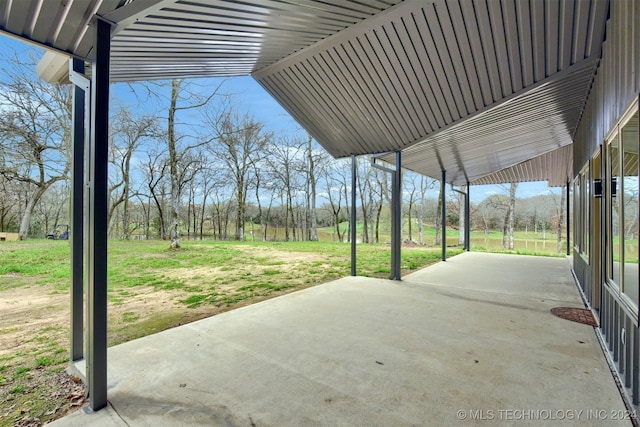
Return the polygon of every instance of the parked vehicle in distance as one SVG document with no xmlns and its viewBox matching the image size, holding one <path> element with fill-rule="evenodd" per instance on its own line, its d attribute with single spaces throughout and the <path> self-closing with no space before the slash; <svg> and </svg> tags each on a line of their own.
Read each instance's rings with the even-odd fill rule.
<svg viewBox="0 0 640 427">
<path fill-rule="evenodd" d="M 46 235 L 47 240 L 48 239 L 57 240 L 68 240 L 69 238 L 69 226 L 65 224 L 60 224 L 62 225 L 58 225 Z"/>
</svg>

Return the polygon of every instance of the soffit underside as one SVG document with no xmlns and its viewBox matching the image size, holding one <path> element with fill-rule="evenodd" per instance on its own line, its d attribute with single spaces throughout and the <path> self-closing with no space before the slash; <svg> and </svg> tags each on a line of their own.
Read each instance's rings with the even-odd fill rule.
<svg viewBox="0 0 640 427">
<path fill-rule="evenodd" d="M 139 80 L 252 74 L 334 157 L 386 152 L 416 147 L 405 155 L 405 164 L 431 176 L 436 167 L 422 165 L 433 157 L 457 182 L 476 179 L 570 143 L 571 132 L 580 117 L 581 105 L 588 92 L 595 59 L 599 58 L 609 3 L 603 0 L 567 1 L 554 0 L 499 2 L 452 0 L 398 1 L 278 1 L 162 0 L 20 1 L 0 0 L 0 30 L 85 58 L 91 58 L 93 38 L 90 23 L 96 13 L 116 23 L 112 46 L 111 72 L 114 80 Z M 455 133 L 458 125 L 495 110 L 510 116 L 495 118 L 500 126 L 478 127 L 477 134 L 489 131 L 498 145 L 464 143 Z M 533 111 L 526 104 L 529 94 L 560 81 L 570 88 L 558 89 L 544 99 L 545 107 Z M 569 84 L 564 78 L 580 68 L 580 84 Z M 552 114 L 546 114 L 548 105 L 554 106 Z M 507 101 L 507 110 L 498 108 Z"/>
<path fill-rule="evenodd" d="M 106 17 L 120 23 L 112 40 L 112 63 L 111 76 L 114 81 L 163 79 L 170 78 L 232 76 L 247 75 L 327 38 L 396 4 L 400 0 L 350 1 L 313 1 L 267 0 L 236 2 L 209 0 L 165 1 L 133 18 L 125 9 L 117 11 Z"/>
<path fill-rule="evenodd" d="M 601 49 L 609 3 L 601 1 L 569 2 L 545 1 L 486 2 L 436 1 L 432 2 L 407 2 L 365 22 L 252 74 L 334 157 L 404 150 L 403 166 L 432 177 L 439 177 L 441 170 L 446 170 L 449 181 L 460 184 L 475 180 L 570 144 L 591 86 Z M 551 171 L 545 170 L 541 174 L 551 177 Z"/>
<path fill-rule="evenodd" d="M 572 170 L 573 146 L 570 144 L 528 160 L 524 161 L 513 166 L 490 174 L 474 180 L 469 183 L 472 185 L 503 184 L 510 183 L 529 182 L 546 181 L 550 187 L 561 187 L 566 185 L 572 178 Z"/>
<path fill-rule="evenodd" d="M 596 63 L 584 62 L 563 78 L 551 81 L 502 104 L 448 128 L 421 142 L 403 150 L 403 167 L 428 176 L 439 178 L 442 170 L 446 171 L 447 181 L 461 186 L 469 182 L 473 183 L 484 177 L 571 144 L 573 134 L 581 117 L 586 95 L 589 91 Z M 555 185 L 564 183 L 571 174 L 572 163 L 569 158 L 562 158 L 569 163 L 549 162 L 529 163 L 541 168 L 536 174 L 537 180 L 551 180 Z M 493 177 L 510 176 L 518 182 L 531 180 L 532 175 L 524 170 L 512 169 L 510 175 L 497 175 Z M 393 155 L 382 155 L 383 160 L 393 162 Z"/>
</svg>

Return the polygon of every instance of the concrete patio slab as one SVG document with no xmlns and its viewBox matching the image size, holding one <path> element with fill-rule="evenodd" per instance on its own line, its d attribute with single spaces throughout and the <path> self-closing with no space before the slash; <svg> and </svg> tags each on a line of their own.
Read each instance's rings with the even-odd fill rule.
<svg viewBox="0 0 640 427">
<path fill-rule="evenodd" d="M 109 407 L 92 415 L 81 411 L 50 424 L 55 427 L 70 426 L 362 426 L 487 425 L 491 424 L 514 425 L 632 425 L 592 327 L 555 317 L 549 311 L 556 306 L 583 307 L 566 259 L 466 253 L 407 276 L 402 282 L 356 277 L 348 277 L 109 348 Z"/>
</svg>

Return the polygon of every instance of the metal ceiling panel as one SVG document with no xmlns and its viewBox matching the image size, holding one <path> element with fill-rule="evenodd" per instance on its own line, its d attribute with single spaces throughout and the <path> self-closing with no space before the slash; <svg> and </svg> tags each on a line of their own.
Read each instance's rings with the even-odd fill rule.
<svg viewBox="0 0 640 427">
<path fill-rule="evenodd" d="M 72 53 L 80 57 L 87 57 L 92 49 L 93 33 L 91 23 L 96 15 L 104 15 L 126 4 L 132 0 L 0 0 L 0 31 L 27 40 L 64 52 Z"/>
<path fill-rule="evenodd" d="M 89 60 L 92 56 L 93 42 L 90 23 L 96 15 L 115 23 L 112 40 L 111 77 L 115 81 L 242 75 L 251 74 L 335 157 L 406 150 L 404 166 L 437 178 L 443 168 L 455 183 L 481 178 L 569 144 L 586 98 L 601 49 L 609 5 L 608 0 L 516 0 L 510 1 L 472 0 L 296 0 L 0 0 L 0 30 Z"/>
<path fill-rule="evenodd" d="M 405 150 L 404 167 L 438 178 L 443 168 L 454 183 L 465 183 L 571 143 L 572 134 L 580 118 L 596 67 L 608 12 L 608 2 L 599 0 L 575 2 L 550 0 L 501 2 L 491 1 L 436 0 L 432 1 L 407 1 L 254 73 L 254 77 L 335 157 Z"/>
<path fill-rule="evenodd" d="M 502 184 L 516 182 L 528 182 L 547 181 L 549 186 L 554 187 L 561 187 L 566 185 L 568 179 L 572 178 L 572 172 L 571 167 L 572 163 L 573 151 L 572 145 L 565 146 L 520 163 L 513 166 L 490 174 L 474 180 L 470 182 L 471 185 Z"/>
<path fill-rule="evenodd" d="M 500 177 L 513 176 L 514 182 L 531 181 L 531 177 L 524 169 L 512 168 L 530 159 L 571 144 L 573 135 L 582 113 L 585 95 L 589 90 L 596 65 L 595 61 L 585 61 L 560 74 L 554 79 L 493 108 L 441 131 L 432 137 L 403 151 L 403 167 L 433 177 L 439 177 L 443 169 L 447 172 L 447 181 L 461 186 L 467 182 L 474 183 L 495 172 L 510 168 L 509 172 L 486 179 L 494 181 Z M 554 166 L 555 169 L 542 169 L 536 176 L 543 180 L 566 182 L 571 175 L 571 162 L 564 165 L 548 162 L 537 162 L 538 166 Z M 386 161 L 393 162 L 394 155 L 381 156 Z M 563 159 L 570 162 L 570 156 Z M 562 176 L 556 179 L 555 174 Z"/>
<path fill-rule="evenodd" d="M 180 76 L 185 77 L 248 75 L 289 55 L 324 39 L 393 5 L 399 1 L 333 1 L 251 0 L 242 2 L 213 0 L 164 0 L 147 9 L 141 8 L 135 2 L 110 14 L 106 18 L 126 25 L 118 27 L 112 41 L 112 77 L 113 81 L 142 79 L 146 80 Z"/>
<path fill-rule="evenodd" d="M 99 16 L 116 24 L 112 44 L 112 77 L 113 81 L 176 78 L 246 75 L 376 14 L 399 2 L 401 0 L 369 0 L 357 1 L 335 0 L 250 0 L 244 1 L 198 0 L 0 0 L 0 31 L 82 58 L 91 59 L 93 54 L 92 20 Z"/>
</svg>

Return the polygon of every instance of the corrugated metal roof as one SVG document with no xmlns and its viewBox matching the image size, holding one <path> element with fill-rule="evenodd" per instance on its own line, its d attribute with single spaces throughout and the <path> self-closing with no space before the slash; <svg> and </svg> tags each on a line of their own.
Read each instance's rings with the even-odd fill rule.
<svg viewBox="0 0 640 427">
<path fill-rule="evenodd" d="M 447 173 L 447 180 L 457 185 L 473 182 L 494 172 L 505 169 L 572 143 L 572 136 L 583 109 L 585 93 L 589 90 L 595 68 L 595 62 L 585 61 L 571 68 L 572 72 L 560 74 L 561 78 L 556 78 L 504 103 L 450 127 L 438 133 L 421 143 L 405 149 L 403 153 L 403 167 L 437 178 L 444 169 Z M 562 174 L 561 183 L 572 177 L 571 162 L 564 165 L 537 162 L 538 166 L 554 166 L 554 169 L 545 169 L 536 175 L 541 180 L 553 179 L 553 174 Z M 511 169 L 509 174 L 494 175 L 493 179 L 503 176 L 509 176 L 517 182 L 533 180 L 525 169 Z M 393 155 L 382 157 L 388 161 L 393 161 Z M 521 176 L 515 172 L 522 172 Z"/>
<path fill-rule="evenodd" d="M 152 9 L 142 8 L 135 2 L 110 14 L 105 17 L 122 25 L 112 40 L 112 79 L 120 80 L 155 79 L 173 77 L 227 76 L 247 75 L 376 14 L 398 2 L 400 0 L 378 1 L 290 1 L 286 0 L 238 1 L 197 0 L 185 1 L 165 0 L 158 2 Z"/>
<path fill-rule="evenodd" d="M 91 24 L 96 15 L 104 15 L 129 2 L 131 0 L 0 0 L 0 31 L 64 52 L 71 53 L 84 58 L 88 57 L 93 45 L 93 32 Z"/>
<path fill-rule="evenodd" d="M 601 48 L 608 11 L 607 0 L 517 0 L 513 1 L 473 0 L 386 1 L 380 0 L 240 0 L 0 0 L 0 30 L 85 58 L 91 58 L 93 38 L 89 24 L 95 14 L 115 23 L 111 65 L 112 80 L 136 80 L 182 77 L 253 75 L 334 157 L 407 149 L 404 164 L 423 174 L 438 176 L 442 167 L 456 183 L 480 178 L 567 144 L 578 121 Z"/>
<path fill-rule="evenodd" d="M 596 68 L 593 58 L 599 57 L 609 4 L 601 1 L 563 2 L 562 1 L 509 2 L 457 1 L 406 2 L 262 70 L 254 73 L 255 78 L 335 156 L 405 150 L 404 167 L 437 178 L 443 168 L 453 183 L 464 183 L 570 143 L 573 130 L 577 124 Z"/>
<path fill-rule="evenodd" d="M 525 182 L 548 181 L 548 185 L 552 187 L 561 187 L 566 185 L 568 179 L 572 178 L 572 172 L 571 168 L 573 155 L 572 145 L 567 145 L 552 151 L 548 152 L 529 160 L 524 161 L 513 166 L 470 181 L 470 185 L 499 184 L 515 182 Z"/>
<path fill-rule="evenodd" d="M 0 30 L 85 59 L 92 59 L 93 32 L 90 24 L 96 15 L 116 24 L 112 41 L 112 65 L 111 76 L 113 81 L 164 79 L 175 77 L 202 77 L 246 75 L 347 28 L 388 8 L 401 0 L 380 0 L 358 1 L 336 0 L 329 1 L 307 0 L 259 0 L 237 1 L 202 0 L 0 0 Z"/>
</svg>

